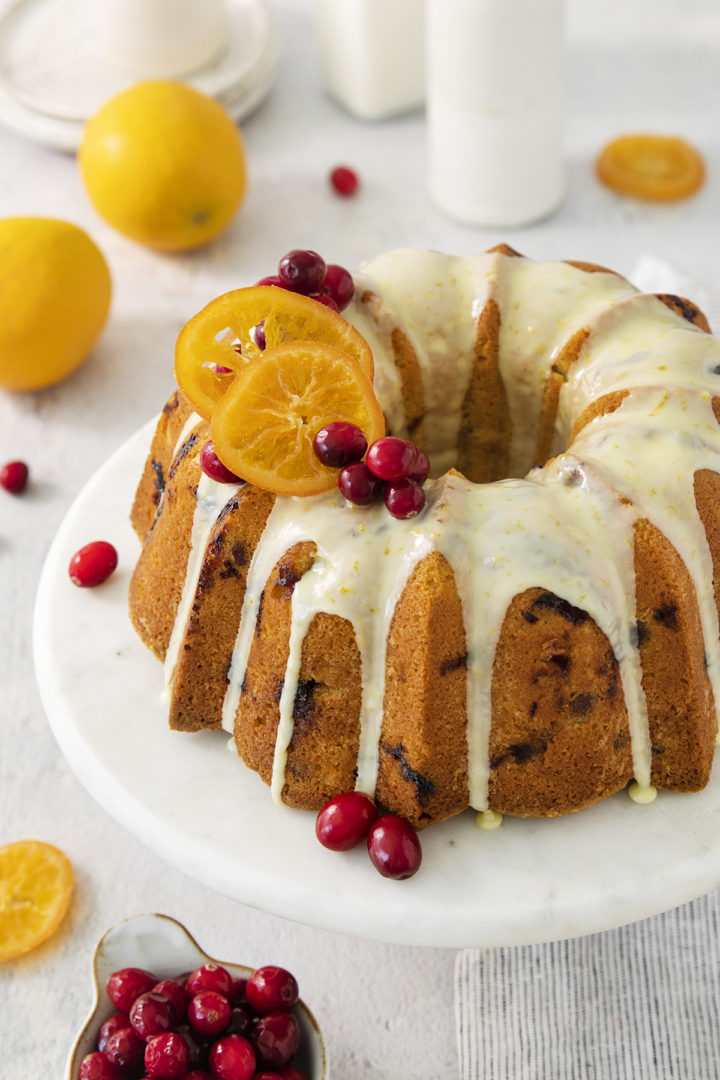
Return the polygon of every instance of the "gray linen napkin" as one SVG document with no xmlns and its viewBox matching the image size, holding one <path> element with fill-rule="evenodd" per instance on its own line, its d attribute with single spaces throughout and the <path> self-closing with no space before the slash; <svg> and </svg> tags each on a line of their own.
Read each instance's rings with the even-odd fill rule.
<svg viewBox="0 0 720 1080">
<path fill-rule="evenodd" d="M 541 945 L 458 951 L 455 964 L 455 1007 L 461 1080 L 717 1080 L 720 1075 L 720 890 L 652 919 L 587 937 Z"/>
</svg>

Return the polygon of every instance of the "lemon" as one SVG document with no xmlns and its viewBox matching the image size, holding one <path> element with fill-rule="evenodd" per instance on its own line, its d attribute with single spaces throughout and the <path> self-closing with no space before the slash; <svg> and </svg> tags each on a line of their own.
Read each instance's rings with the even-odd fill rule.
<svg viewBox="0 0 720 1080">
<path fill-rule="evenodd" d="M 111 279 L 107 264 L 100 250 L 82 229 L 66 221 L 39 217 L 0 218 L 0 387 L 11 390 L 32 390 L 50 385 L 65 377 L 82 363 L 98 337 L 107 318 L 111 295 Z"/>
<path fill-rule="evenodd" d="M 98 213 L 112 226 L 135 241 L 161 251 L 179 251 L 197 247 L 215 238 L 231 221 L 246 191 L 245 153 L 241 135 L 228 113 L 212 98 L 181 82 L 153 80 L 136 84 L 108 101 L 87 123 L 79 152 L 79 164 L 85 186 Z"/>
</svg>

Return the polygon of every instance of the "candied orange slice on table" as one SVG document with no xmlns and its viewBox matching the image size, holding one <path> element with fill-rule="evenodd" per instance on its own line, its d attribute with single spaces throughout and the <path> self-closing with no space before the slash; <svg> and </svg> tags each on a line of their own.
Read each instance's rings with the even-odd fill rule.
<svg viewBox="0 0 720 1080">
<path fill-rule="evenodd" d="M 73 873 L 71 863 L 61 850 L 43 841 L 23 840 L 0 847 L 0 962 L 15 958 L 37 947 L 57 930 L 68 908 L 73 890 Z"/>
<path fill-rule="evenodd" d="M 337 485 L 338 470 L 323 465 L 316 456 L 313 445 L 314 436 L 321 427 L 332 421 L 348 421 L 361 428 L 369 444 L 385 433 L 384 417 L 367 372 L 353 356 L 333 345 L 318 341 L 296 341 L 267 349 L 236 374 L 231 385 L 215 406 L 211 421 L 211 434 L 215 451 L 224 465 L 234 473 L 248 481 L 274 493 L 307 496 L 330 490 Z"/>
<path fill-rule="evenodd" d="M 342 350 L 355 360 L 371 381 L 373 376 L 373 357 L 367 342 L 344 317 L 314 299 L 274 286 L 253 286 L 229 292 L 214 299 L 185 325 L 177 340 L 175 355 L 175 373 L 178 383 L 197 411 L 204 419 L 209 420 L 216 406 L 233 382 L 236 375 L 263 353 L 254 340 L 254 331 L 262 322 L 267 350 L 293 341 L 320 342 Z"/>
<path fill-rule="evenodd" d="M 596 163 L 597 176 L 605 185 L 619 192 L 650 200 L 669 201 L 684 198 L 696 192 L 703 183 L 705 172 L 704 162 L 697 150 L 682 138 L 649 134 L 622 135 L 609 143 L 601 152 Z"/>
</svg>

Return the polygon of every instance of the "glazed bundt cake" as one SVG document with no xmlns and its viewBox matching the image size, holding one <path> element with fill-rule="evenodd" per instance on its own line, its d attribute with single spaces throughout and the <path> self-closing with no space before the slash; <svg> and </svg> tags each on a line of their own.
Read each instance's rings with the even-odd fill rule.
<svg viewBox="0 0 720 1080">
<path fill-rule="evenodd" d="M 316 810 L 334 795 L 357 787 L 420 827 L 474 807 L 519 816 L 554 816 L 586 808 L 635 780 L 640 789 L 700 790 L 708 781 L 716 738 L 720 675 L 720 349 L 699 309 L 680 297 L 642 295 L 623 277 L 595 265 L 575 262 L 536 263 L 503 246 L 470 259 L 402 249 L 371 260 L 355 276 L 355 296 L 345 314 L 373 348 L 376 388 L 390 431 L 422 445 L 433 464 L 422 514 L 404 521 L 391 518 L 383 504 L 352 508 L 337 491 L 305 498 L 273 495 L 252 485 L 216 483 L 200 470 L 200 453 L 209 429 L 177 391 L 162 412 L 131 516 L 144 546 L 130 588 L 130 613 L 140 637 L 165 662 L 171 726 L 177 730 L 222 729 L 233 733 L 239 756 L 270 785 L 277 801 Z"/>
</svg>

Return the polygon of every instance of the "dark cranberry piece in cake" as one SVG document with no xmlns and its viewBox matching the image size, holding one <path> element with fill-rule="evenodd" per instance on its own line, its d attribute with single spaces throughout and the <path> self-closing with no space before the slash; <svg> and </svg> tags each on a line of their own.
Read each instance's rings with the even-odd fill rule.
<svg viewBox="0 0 720 1080">
<path fill-rule="evenodd" d="M 385 490 L 384 499 L 387 508 L 393 517 L 400 519 L 407 519 L 417 515 L 424 507 L 426 499 L 424 491 L 421 485 L 410 479 L 402 479 L 389 484 Z"/>
<path fill-rule="evenodd" d="M 343 267 L 336 264 L 328 264 L 323 284 L 323 288 L 327 290 L 341 311 L 345 308 L 352 298 L 354 293 L 354 283 L 351 274 Z"/>
<path fill-rule="evenodd" d="M 105 541 L 94 541 L 79 549 L 73 556 L 69 565 L 69 574 L 73 584 L 82 587 L 95 587 L 105 582 L 117 567 L 118 559 L 117 551 L 113 545 Z"/>
<path fill-rule="evenodd" d="M 212 441 L 208 440 L 203 446 L 200 455 L 200 461 L 203 472 L 211 479 L 220 483 L 231 483 L 235 484 L 242 483 L 241 479 L 229 470 L 220 460 L 215 452 Z"/>
<path fill-rule="evenodd" d="M 131 1025 L 133 1029 L 140 1038 L 146 1041 L 153 1036 L 171 1030 L 174 1026 L 178 1018 L 170 998 L 166 995 L 153 990 L 140 995 L 134 1002 L 129 1015 Z"/>
<path fill-rule="evenodd" d="M 275 1011 L 259 1017 L 255 1026 L 253 1038 L 259 1056 L 263 1065 L 274 1067 L 286 1064 L 297 1050 L 300 1042 L 300 1031 L 297 1019 L 291 1012 Z"/>
<path fill-rule="evenodd" d="M 189 1060 L 189 1051 L 188 1046 L 183 1037 L 175 1032 L 168 1032 L 151 1037 L 145 1047 L 144 1061 L 147 1072 L 151 1077 L 158 1077 L 167 1080 L 184 1077 L 188 1070 Z"/>
<path fill-rule="evenodd" d="M 411 471 L 408 475 L 408 479 L 412 480 L 419 484 L 423 484 L 429 475 L 430 467 L 429 459 L 425 453 L 421 448 L 416 446 L 416 461 Z"/>
<path fill-rule="evenodd" d="M 119 1028 L 108 1038 L 104 1052 L 109 1061 L 119 1069 L 128 1071 L 139 1069 L 142 1065 L 145 1046 L 143 1041 L 132 1028 Z"/>
<path fill-rule="evenodd" d="M 27 464 L 21 461 L 14 461 L 4 464 L 0 469 L 0 486 L 8 492 L 12 494 L 20 494 L 25 488 L 27 484 L 29 475 L 29 470 Z"/>
<path fill-rule="evenodd" d="M 407 478 L 415 466 L 417 454 L 417 448 L 409 441 L 392 436 L 385 436 L 373 442 L 368 451 L 366 461 L 371 472 L 379 478 L 386 481 L 393 481 Z"/>
<path fill-rule="evenodd" d="M 202 1034 L 215 1036 L 224 1031 L 227 1026 L 231 1016 L 231 1007 L 226 996 L 213 990 L 200 990 L 191 1000 L 188 1006 L 187 1015 L 189 1023 L 194 1029 Z"/>
<path fill-rule="evenodd" d="M 344 197 L 349 197 L 355 194 L 359 186 L 359 179 L 355 171 L 347 166 L 338 166 L 333 168 L 330 174 L 330 181 L 331 185 L 337 194 Z"/>
<path fill-rule="evenodd" d="M 219 964 L 212 962 L 208 962 L 191 973 L 187 980 L 186 987 L 187 991 L 193 995 L 202 990 L 213 990 L 228 997 L 232 994 L 233 980 L 229 972 Z"/>
<path fill-rule="evenodd" d="M 272 965 L 266 965 L 254 971 L 247 983 L 246 992 L 248 1003 L 259 1014 L 269 1013 L 275 1010 L 291 1008 L 298 1000 L 299 993 L 296 978 L 288 971 L 278 966 Z"/>
<path fill-rule="evenodd" d="M 118 1010 L 127 1013 L 138 996 L 153 989 L 158 980 L 154 975 L 142 969 L 134 968 L 126 968 L 117 971 L 110 975 L 107 981 L 106 987 L 108 995 Z"/>
<path fill-rule="evenodd" d="M 116 1031 L 122 1028 L 127 1028 L 131 1026 L 129 1017 L 127 1013 L 117 1012 L 110 1016 L 101 1026 L 98 1035 L 97 1046 L 98 1050 L 103 1051 L 105 1050 L 108 1038 Z"/>
<path fill-rule="evenodd" d="M 319 292 L 324 280 L 326 269 L 325 261 L 318 253 L 311 250 L 294 249 L 282 257 L 278 265 L 278 275 L 284 286 L 289 290 L 306 294 Z"/>
<path fill-rule="evenodd" d="M 251 1080 L 255 1073 L 256 1061 L 255 1053 L 250 1043 L 240 1035 L 230 1035 L 222 1038 L 215 1043 L 210 1052 L 210 1066 L 213 1076 L 218 1080 Z"/>
<path fill-rule="evenodd" d="M 166 995 L 172 1003 L 175 1013 L 175 1022 L 179 1023 L 185 1016 L 190 996 L 183 986 L 176 979 L 164 979 L 153 987 L 154 992 Z"/>
<path fill-rule="evenodd" d="M 329 801 L 318 814 L 316 820 L 316 836 L 322 845 L 334 851 L 344 851 L 353 848 L 365 838 L 371 825 L 377 816 L 377 808 L 370 797 L 359 791 L 351 791 L 340 794 Z"/>
<path fill-rule="evenodd" d="M 370 829 L 367 840 L 369 854 L 373 864 L 382 876 L 398 880 L 402 880 L 413 876 L 420 867 L 422 855 L 420 843 L 416 831 L 405 819 L 393 814 L 384 814 L 377 819 Z"/>
<path fill-rule="evenodd" d="M 352 423 L 345 421 L 335 421 L 325 425 L 315 435 L 313 444 L 316 455 L 323 464 L 330 467 L 340 468 L 350 463 L 360 461 L 367 450 L 367 440 L 362 430 Z"/>
<path fill-rule="evenodd" d="M 364 462 L 355 462 L 344 467 L 338 475 L 338 485 L 341 492 L 348 501 L 356 505 L 363 506 L 371 504 L 379 498 L 384 489 L 384 483 L 372 473 Z"/>
</svg>

